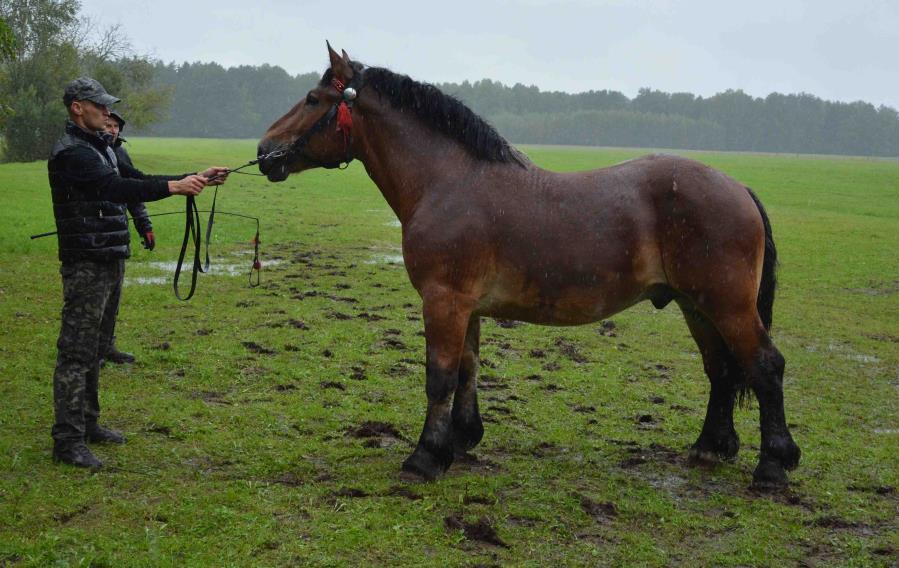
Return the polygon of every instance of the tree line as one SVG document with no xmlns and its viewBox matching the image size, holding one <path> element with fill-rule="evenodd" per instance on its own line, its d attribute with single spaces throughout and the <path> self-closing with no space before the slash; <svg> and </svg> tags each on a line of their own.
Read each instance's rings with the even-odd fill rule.
<svg viewBox="0 0 899 568">
<path fill-rule="evenodd" d="M 64 85 L 77 76 L 90 75 L 102 82 L 110 92 L 124 99 L 118 109 L 128 120 L 127 134 L 182 137 L 259 138 L 270 124 L 305 96 L 320 78 L 320 72 L 291 75 L 278 66 L 264 65 L 225 68 L 217 63 L 163 63 L 135 53 L 117 26 L 99 31 L 80 15 L 79 0 L 3 0 L 0 4 L 0 128 L 3 156 L 8 162 L 44 159 L 61 131 L 66 114 L 61 99 Z M 761 99 L 735 89 L 707 97 L 642 89 L 632 99 L 617 91 L 591 91 L 573 94 L 517 84 L 512 86 L 485 79 L 473 82 L 435 84 L 441 90 L 462 100 L 514 143 L 591 145 L 888 156 L 899 156 L 899 114 L 894 108 L 861 102 L 831 102 L 809 94 L 771 94 Z"/>
<path fill-rule="evenodd" d="M 65 85 L 78 76 L 88 75 L 97 79 L 112 93 L 124 99 L 121 110 L 129 115 L 132 123 L 139 127 L 159 118 L 171 100 L 172 88 L 153 85 L 154 63 L 148 58 L 135 54 L 126 38 L 117 26 L 101 29 L 80 15 L 80 2 L 76 0 L 3 0 L 0 4 L 0 130 L 4 160 L 9 161 L 28 161 L 47 158 L 54 142 L 62 133 L 66 112 L 62 99 Z"/>
<path fill-rule="evenodd" d="M 588 145 L 888 156 L 899 156 L 899 113 L 893 108 L 862 102 L 847 103 L 826 101 L 809 94 L 771 94 L 764 98 L 753 97 L 739 90 L 730 90 L 708 97 L 643 89 L 632 99 L 617 91 L 594 91 L 572 94 L 518 84 L 511 86 L 486 79 L 474 82 L 435 84 L 443 91 L 459 98 L 515 143 Z M 290 75 L 280 67 L 267 65 L 225 68 L 215 63 L 156 63 L 154 81 L 158 88 L 172 89 L 172 104 L 166 117 L 140 131 L 144 134 L 164 136 L 237 137 L 258 138 L 271 123 L 304 97 L 320 78 L 320 73 Z"/>
</svg>

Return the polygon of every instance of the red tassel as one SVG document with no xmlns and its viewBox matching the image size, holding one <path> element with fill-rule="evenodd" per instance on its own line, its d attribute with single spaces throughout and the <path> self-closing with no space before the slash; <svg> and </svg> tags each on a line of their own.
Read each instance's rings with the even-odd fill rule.
<svg viewBox="0 0 899 568">
<path fill-rule="evenodd" d="M 338 108 L 337 115 L 337 130 L 343 133 L 345 137 L 351 133 L 352 127 L 352 115 L 350 110 L 346 103 L 347 102 L 341 102 Z"/>
<path fill-rule="evenodd" d="M 261 270 L 262 266 L 261 262 L 259 260 L 255 260 L 253 264 L 253 269 L 258 271 Z"/>
</svg>

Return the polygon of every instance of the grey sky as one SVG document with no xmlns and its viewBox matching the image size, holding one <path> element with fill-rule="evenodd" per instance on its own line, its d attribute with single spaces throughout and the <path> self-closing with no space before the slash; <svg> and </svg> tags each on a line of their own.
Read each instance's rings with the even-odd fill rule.
<svg viewBox="0 0 899 568">
<path fill-rule="evenodd" d="M 461 0 L 435 2 L 334 0 L 330 1 L 132 0 L 82 0 L 83 12 L 102 26 L 119 23 L 137 51 L 170 62 L 216 61 L 226 66 L 271 63 L 294 73 L 323 71 L 327 63 L 324 39 L 364 64 L 385 66 L 426 82 L 492 79 L 508 84 L 536 85 L 543 90 L 579 91 L 612 88 L 633 97 L 641 86 L 708 96 L 729 88 L 742 89 L 752 95 L 806 92 L 831 100 L 862 100 L 899 109 L 899 0 L 762 0 L 742 1 L 610 0 L 576 1 L 519 0 L 506 2 Z"/>
</svg>

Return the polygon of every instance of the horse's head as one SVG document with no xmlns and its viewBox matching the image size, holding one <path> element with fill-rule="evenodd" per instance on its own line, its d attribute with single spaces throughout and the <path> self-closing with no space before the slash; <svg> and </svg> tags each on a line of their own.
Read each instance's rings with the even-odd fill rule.
<svg viewBox="0 0 899 568">
<path fill-rule="evenodd" d="M 289 111 L 270 126 L 258 145 L 259 169 L 271 181 L 284 181 L 290 174 L 317 167 L 333 168 L 352 159 L 350 144 L 352 117 L 350 113 L 361 80 L 362 66 L 351 61 L 345 50 L 339 55 L 327 44 L 331 67 L 324 73 L 320 83 Z"/>
</svg>

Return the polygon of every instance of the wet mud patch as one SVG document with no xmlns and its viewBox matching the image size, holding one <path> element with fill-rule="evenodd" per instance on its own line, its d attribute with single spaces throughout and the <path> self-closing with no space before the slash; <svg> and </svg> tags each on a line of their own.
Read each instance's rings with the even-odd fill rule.
<svg viewBox="0 0 899 568">
<path fill-rule="evenodd" d="M 862 335 L 870 339 L 873 339 L 877 341 L 895 343 L 899 343 L 899 337 L 884 333 L 864 333 Z"/>
<path fill-rule="evenodd" d="M 655 380 L 666 380 L 671 378 L 671 368 L 661 363 L 655 363 L 651 364 L 643 365 L 643 370 L 647 372 L 648 377 Z"/>
<path fill-rule="evenodd" d="M 201 400 L 208 404 L 213 404 L 229 406 L 233 405 L 233 403 L 225 398 L 227 396 L 226 393 L 218 391 L 194 391 L 189 394 L 190 398 L 197 400 Z"/>
<path fill-rule="evenodd" d="M 602 336 L 609 337 L 617 337 L 617 326 L 614 321 L 610 320 L 602 321 L 596 331 Z"/>
<path fill-rule="evenodd" d="M 560 337 L 555 339 L 554 344 L 562 354 L 572 361 L 579 364 L 587 363 L 588 359 L 580 352 L 578 346 L 573 342 Z"/>
<path fill-rule="evenodd" d="M 461 455 L 457 454 L 448 472 L 450 474 L 478 474 L 482 475 L 490 473 L 494 473 L 500 470 L 500 466 L 492 460 L 477 455 L 471 452 L 467 452 Z M 505 451 L 501 449 L 497 451 Z"/>
<path fill-rule="evenodd" d="M 612 502 L 597 502 L 585 496 L 578 496 L 581 508 L 586 514 L 594 519 L 597 523 L 606 524 L 615 519 L 618 515 L 618 509 L 616 504 Z"/>
<path fill-rule="evenodd" d="M 363 498 L 368 497 L 371 495 L 362 489 L 350 487 L 343 487 L 331 493 L 332 497 L 339 498 Z"/>
<path fill-rule="evenodd" d="M 175 437 L 172 430 L 170 426 L 153 423 L 144 428 L 144 432 L 150 433 L 159 434 L 168 438 L 172 438 Z"/>
<path fill-rule="evenodd" d="M 491 506 L 496 504 L 497 501 L 495 497 L 479 495 L 465 495 L 462 500 L 463 504 L 468 505 L 476 504 L 489 505 Z"/>
<path fill-rule="evenodd" d="M 868 282 L 866 286 L 857 288 L 845 288 L 845 290 L 852 293 L 873 296 L 882 296 L 891 295 L 899 292 L 899 280 L 887 281 L 872 281 L 874 280 Z"/>
<path fill-rule="evenodd" d="M 340 321 L 344 321 L 353 319 L 353 316 L 337 311 L 332 310 L 326 313 L 326 318 Z"/>
<path fill-rule="evenodd" d="M 402 341 L 396 337 L 388 335 L 381 340 L 374 344 L 372 348 L 377 351 L 384 349 L 395 350 L 400 351 L 407 350 L 408 346 Z"/>
<path fill-rule="evenodd" d="M 362 381 L 367 380 L 365 369 L 361 366 L 352 366 L 350 370 L 351 371 L 349 377 L 351 380 Z"/>
<path fill-rule="evenodd" d="M 657 417 L 651 414 L 638 414 L 634 419 L 635 422 L 640 429 L 652 429 L 656 428 L 658 424 L 662 421 L 660 417 Z"/>
<path fill-rule="evenodd" d="M 296 329 L 304 330 L 308 330 L 309 328 L 307 324 L 301 320 L 291 318 L 286 321 L 286 324 Z"/>
<path fill-rule="evenodd" d="M 470 541 L 489 544 L 490 545 L 508 549 L 509 545 L 502 540 L 497 533 L 490 519 L 485 516 L 480 517 L 477 521 L 471 522 L 466 521 L 461 513 L 454 513 L 444 518 L 444 525 L 448 530 L 461 531 L 466 539 Z"/>
<path fill-rule="evenodd" d="M 268 480 L 272 483 L 283 485 L 290 487 L 298 487 L 306 484 L 308 480 L 293 472 L 286 472 Z"/>
<path fill-rule="evenodd" d="M 89 503 L 74 510 L 57 514 L 53 516 L 53 519 L 60 524 L 65 524 L 69 522 L 75 518 L 83 515 L 90 511 L 92 507 Z"/>
<path fill-rule="evenodd" d="M 882 496 L 891 496 L 897 494 L 895 487 L 887 485 L 859 485 L 853 484 L 846 487 L 850 491 L 870 493 Z"/>
<path fill-rule="evenodd" d="M 253 353 L 267 355 L 273 355 L 277 354 L 277 351 L 273 349 L 267 348 L 257 343 L 250 341 L 242 341 L 241 344 L 249 351 Z"/>
<path fill-rule="evenodd" d="M 379 315 L 366 312 L 360 312 L 356 317 L 363 320 L 370 322 L 381 321 L 388 319 L 387 318 Z"/>
<path fill-rule="evenodd" d="M 205 328 L 201 328 L 201 329 L 196 330 L 196 335 L 201 336 L 208 336 L 213 333 L 212 329 Z"/>
<path fill-rule="evenodd" d="M 501 328 L 508 329 L 516 328 L 521 326 L 524 324 L 516 320 L 501 319 L 497 319 L 494 320 L 497 326 Z"/>
<path fill-rule="evenodd" d="M 415 501 L 423 499 L 421 495 L 405 487 L 397 485 L 394 485 L 384 492 L 383 496 L 394 497 L 401 497 L 411 501 Z"/>
<path fill-rule="evenodd" d="M 287 383 L 275 385 L 274 389 L 279 392 L 286 392 L 296 390 L 299 386 L 294 383 Z"/>
<path fill-rule="evenodd" d="M 504 380 L 499 377 L 491 375 L 481 375 L 478 379 L 478 388 L 481 390 L 506 390 L 510 388 L 508 384 L 506 384 Z"/>
<path fill-rule="evenodd" d="M 652 443 L 647 447 L 633 446 L 627 447 L 626 451 L 630 456 L 619 462 L 619 467 L 629 469 L 637 467 L 650 462 L 662 462 L 672 464 L 680 462 L 681 453 L 658 443 Z"/>
<path fill-rule="evenodd" d="M 409 444 L 408 440 L 402 435 L 396 427 L 389 423 L 376 421 L 366 421 L 360 425 L 346 428 L 345 436 L 364 440 L 363 446 L 370 448 L 384 448 L 394 446 L 401 443 Z"/>
<path fill-rule="evenodd" d="M 337 381 L 322 381 L 319 386 L 323 389 L 333 389 L 343 391 L 347 390 L 344 384 Z"/>
</svg>

